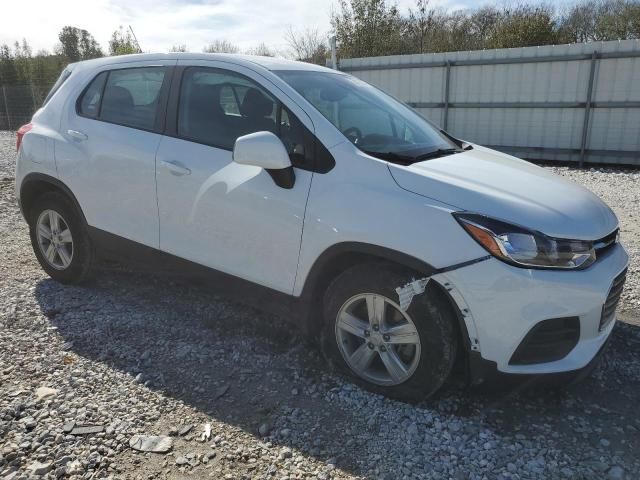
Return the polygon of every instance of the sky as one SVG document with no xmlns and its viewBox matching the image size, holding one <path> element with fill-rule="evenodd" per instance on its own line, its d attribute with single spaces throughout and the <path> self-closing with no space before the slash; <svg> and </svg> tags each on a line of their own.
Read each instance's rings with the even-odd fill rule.
<svg viewBox="0 0 640 480">
<path fill-rule="evenodd" d="M 111 33 L 121 25 L 132 27 L 144 52 L 166 52 L 174 45 L 186 45 L 189 51 L 198 52 L 207 44 L 216 39 L 226 39 L 245 50 L 264 43 L 282 53 L 288 50 L 284 35 L 290 25 L 296 30 L 307 28 L 317 29 L 322 33 L 328 32 L 330 14 L 337 4 L 337 0 L 263 0 L 259 1 L 237 0 L 31 0 L 24 2 L 4 0 L 0 15 L 0 44 L 7 43 L 11 45 L 17 40 L 27 39 L 35 54 L 41 48 L 51 52 L 58 41 L 57 35 L 63 26 L 69 25 L 88 30 L 106 51 Z M 450 9 L 465 8 L 474 4 L 474 0 L 432 0 L 430 4 Z M 395 2 L 403 12 L 414 4 L 414 0 L 399 0 Z"/>
</svg>

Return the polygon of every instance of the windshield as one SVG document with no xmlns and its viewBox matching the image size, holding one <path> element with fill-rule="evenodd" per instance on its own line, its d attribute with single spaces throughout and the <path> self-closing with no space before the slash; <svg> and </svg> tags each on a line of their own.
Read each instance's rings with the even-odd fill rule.
<svg viewBox="0 0 640 480">
<path fill-rule="evenodd" d="M 275 73 L 296 90 L 349 139 L 358 148 L 371 155 L 393 161 L 411 163 L 438 153 L 445 154 L 459 151 L 460 147 L 410 108 L 374 87 L 352 76 L 334 73 L 303 71 L 276 71 Z"/>
</svg>

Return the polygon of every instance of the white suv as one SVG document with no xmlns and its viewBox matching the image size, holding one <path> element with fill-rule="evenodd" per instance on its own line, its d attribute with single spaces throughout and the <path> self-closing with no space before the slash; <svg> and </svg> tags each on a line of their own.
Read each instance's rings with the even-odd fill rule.
<svg viewBox="0 0 640 480">
<path fill-rule="evenodd" d="M 398 398 L 420 398 L 435 392 L 449 378 L 456 363 L 464 368 L 472 382 L 480 382 L 490 371 L 524 375 L 578 371 L 591 364 L 613 329 L 616 305 L 623 287 L 628 256 L 618 239 L 618 222 L 612 210 L 589 191 L 525 161 L 456 139 L 393 98 L 349 75 L 309 64 L 249 56 L 197 54 L 157 54 L 105 58 L 69 65 L 42 107 L 18 133 L 17 196 L 30 229 L 34 251 L 45 272 L 60 282 L 80 282 L 90 275 L 98 257 L 122 257 L 166 271 L 184 270 L 216 279 L 215 287 L 272 307 L 319 340 L 327 357 L 365 387 Z"/>
</svg>

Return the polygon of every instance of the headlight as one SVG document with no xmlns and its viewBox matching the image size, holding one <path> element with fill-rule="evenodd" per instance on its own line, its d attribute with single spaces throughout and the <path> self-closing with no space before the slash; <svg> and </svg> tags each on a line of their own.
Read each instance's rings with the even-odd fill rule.
<svg viewBox="0 0 640 480">
<path fill-rule="evenodd" d="M 494 256 L 506 262 L 520 266 L 538 268 L 577 269 L 586 267 L 595 261 L 596 257 L 593 242 L 588 241 L 553 238 L 540 233 L 477 214 L 459 213 L 454 213 L 455 218 L 474 239 Z"/>
</svg>

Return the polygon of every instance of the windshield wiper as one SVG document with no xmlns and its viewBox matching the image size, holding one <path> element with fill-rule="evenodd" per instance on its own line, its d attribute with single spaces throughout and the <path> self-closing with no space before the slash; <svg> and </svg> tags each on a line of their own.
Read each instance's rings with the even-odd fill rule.
<svg viewBox="0 0 640 480">
<path fill-rule="evenodd" d="M 443 148 L 432 151 L 414 157 L 414 162 L 419 162 L 425 160 L 463 152 L 463 149 L 459 148 Z"/>
<path fill-rule="evenodd" d="M 415 156 L 403 155 L 393 152 L 380 152 L 365 150 L 361 150 L 365 153 L 369 155 L 380 159 L 385 160 L 404 165 L 409 165 L 415 161 Z"/>
<path fill-rule="evenodd" d="M 463 152 L 464 149 L 458 148 L 442 148 L 418 155 L 405 155 L 394 152 L 380 152 L 365 150 L 361 150 L 365 153 L 374 157 L 403 165 L 410 165 L 425 160 L 439 157 Z"/>
</svg>

